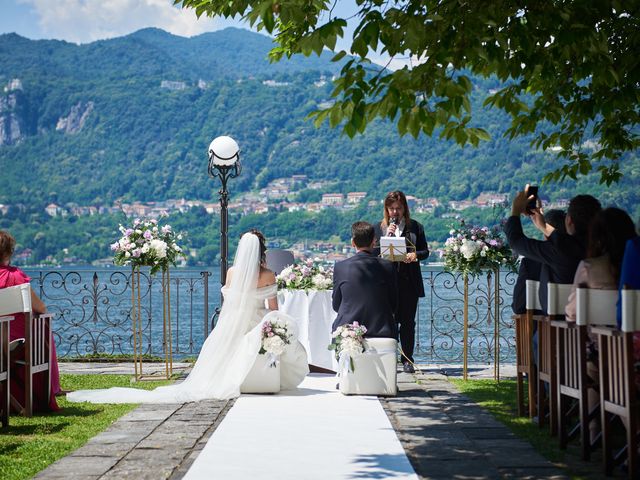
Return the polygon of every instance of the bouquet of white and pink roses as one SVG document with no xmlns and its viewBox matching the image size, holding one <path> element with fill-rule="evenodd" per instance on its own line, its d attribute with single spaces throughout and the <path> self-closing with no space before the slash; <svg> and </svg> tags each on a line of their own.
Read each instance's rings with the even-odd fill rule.
<svg viewBox="0 0 640 480">
<path fill-rule="evenodd" d="M 290 344 L 292 336 L 287 322 L 282 319 L 276 319 L 272 320 L 265 320 L 262 325 L 261 329 L 262 333 L 262 343 L 258 354 L 267 354 L 269 358 L 269 363 L 274 368 L 277 362 L 277 357 L 285 351 L 286 345 Z"/>
<path fill-rule="evenodd" d="M 178 258 L 185 256 L 181 248 L 176 242 L 182 239 L 182 235 L 174 232 L 170 225 L 159 226 L 157 220 L 153 219 L 146 220 L 135 219 L 132 227 L 119 226 L 122 237 L 116 242 L 111 245 L 111 249 L 114 253 L 114 263 L 121 266 L 130 265 L 137 267 L 147 266 L 151 267 L 151 274 L 155 274 L 159 270 L 167 268 L 171 265 L 175 266 Z"/>
<path fill-rule="evenodd" d="M 364 352 L 364 336 L 367 331 L 366 327 L 354 321 L 353 323 L 340 326 L 332 333 L 332 341 L 328 348 L 330 350 L 334 350 L 336 359 L 340 364 L 343 369 L 347 359 L 349 360 L 350 371 L 354 372 L 354 366 L 353 357 L 358 355 Z"/>
<path fill-rule="evenodd" d="M 461 221 L 459 226 L 450 230 L 450 236 L 445 243 L 444 249 L 439 252 L 444 261 L 446 270 L 473 275 L 477 275 L 486 270 L 495 270 L 501 267 L 507 267 L 515 270 L 516 261 L 510 248 L 502 237 L 501 226 L 487 227 L 470 226 Z"/>
<path fill-rule="evenodd" d="M 299 290 L 328 290 L 333 288 L 333 266 L 323 266 L 318 260 L 307 259 L 306 261 L 290 265 L 283 269 L 277 277 L 278 288 L 282 289 Z"/>
</svg>

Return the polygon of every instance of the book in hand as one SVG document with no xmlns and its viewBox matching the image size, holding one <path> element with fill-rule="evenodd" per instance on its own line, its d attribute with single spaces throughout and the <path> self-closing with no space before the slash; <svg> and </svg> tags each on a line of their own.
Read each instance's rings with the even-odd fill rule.
<svg viewBox="0 0 640 480">
<path fill-rule="evenodd" d="M 383 258 L 391 261 L 404 262 L 407 254 L 407 247 L 404 237 L 386 236 L 380 237 L 380 256 Z"/>
</svg>

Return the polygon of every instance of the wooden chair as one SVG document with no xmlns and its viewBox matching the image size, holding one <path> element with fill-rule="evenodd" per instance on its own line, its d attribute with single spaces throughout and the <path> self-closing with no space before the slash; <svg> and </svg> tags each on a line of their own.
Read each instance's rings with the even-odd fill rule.
<svg viewBox="0 0 640 480">
<path fill-rule="evenodd" d="M 558 424 L 560 447 L 565 449 L 569 438 L 568 425 L 570 413 L 569 399 L 576 399 L 578 408 L 579 424 L 575 432 L 580 431 L 582 457 L 585 461 L 589 459 L 592 448 L 589 429 L 589 421 L 598 416 L 599 406 L 590 412 L 588 404 L 588 389 L 597 387 L 587 374 L 587 326 L 592 325 L 615 325 L 615 317 L 617 297 L 617 290 L 598 290 L 579 287 L 576 291 L 576 322 L 551 322 L 558 330 Z"/>
<path fill-rule="evenodd" d="M 626 455 L 629 478 L 637 478 L 640 471 L 638 453 L 638 422 L 640 415 L 640 402 L 637 395 L 635 382 L 633 344 L 633 332 L 640 331 L 640 290 L 626 290 L 622 291 L 622 328 L 592 327 L 591 331 L 598 336 L 599 359 L 600 393 L 603 455 L 604 468 L 607 475 L 612 475 L 615 463 L 623 461 Z M 618 455 L 614 456 L 612 437 L 612 423 L 617 415 L 621 418 L 626 428 L 626 445 Z"/>
<path fill-rule="evenodd" d="M 516 334 L 516 367 L 517 379 L 516 388 L 518 412 L 519 416 L 525 416 L 525 408 L 523 380 L 526 374 L 528 381 L 528 403 L 529 417 L 534 417 L 536 413 L 536 371 L 534 359 L 533 342 L 533 332 L 534 310 L 541 310 L 538 294 L 539 290 L 539 281 L 526 280 L 526 313 L 513 316 Z"/>
<path fill-rule="evenodd" d="M 553 437 L 557 434 L 558 424 L 558 396 L 557 363 L 556 331 L 552 326 L 552 321 L 564 320 L 564 312 L 571 290 L 572 284 L 562 284 L 551 283 L 547 284 L 548 296 L 547 316 L 536 316 L 537 325 L 538 345 L 537 363 L 538 395 L 537 399 L 538 405 L 538 424 L 541 429 L 548 421 L 550 433 Z M 548 409 L 548 418 L 545 414 Z"/>
<path fill-rule="evenodd" d="M 13 316 L 2 316 L 0 319 L 0 403 L 0 420 L 3 427 L 8 427 L 9 423 L 10 397 L 10 364 L 9 325 L 14 318 Z"/>
<path fill-rule="evenodd" d="M 51 323 L 54 315 L 49 313 L 38 315 L 32 315 L 31 294 L 31 288 L 29 284 L 24 284 L 16 286 L 0 289 L 0 315 L 6 315 L 20 313 L 25 315 L 25 337 L 24 359 L 19 359 L 12 363 L 16 366 L 25 369 L 24 376 L 24 412 L 25 416 L 33 416 L 33 376 L 41 372 L 45 372 L 47 376 L 47 396 L 51 391 L 51 350 L 50 345 L 52 344 Z"/>
</svg>

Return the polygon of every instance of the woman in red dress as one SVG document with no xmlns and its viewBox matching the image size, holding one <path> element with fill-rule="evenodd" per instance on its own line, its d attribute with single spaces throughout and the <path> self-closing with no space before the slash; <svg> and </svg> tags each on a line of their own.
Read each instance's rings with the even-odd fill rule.
<svg viewBox="0 0 640 480">
<path fill-rule="evenodd" d="M 33 411 L 54 411 L 59 410 L 56 400 L 56 394 L 61 392 L 57 359 L 54 341 L 51 345 L 52 360 L 51 365 L 51 391 L 47 396 L 46 391 L 47 381 L 45 371 L 35 375 L 33 386 Z M 20 269 L 10 265 L 16 242 L 14 238 L 8 233 L 0 230 L 0 288 L 6 288 L 30 282 L 30 278 Z M 24 406 L 24 391 L 23 387 L 24 369 L 18 368 L 11 371 L 11 395 Z M 25 318 L 23 313 L 18 313 L 10 324 L 10 341 L 25 337 Z M 46 306 L 38 296 L 31 290 L 33 314 L 46 313 Z"/>
</svg>

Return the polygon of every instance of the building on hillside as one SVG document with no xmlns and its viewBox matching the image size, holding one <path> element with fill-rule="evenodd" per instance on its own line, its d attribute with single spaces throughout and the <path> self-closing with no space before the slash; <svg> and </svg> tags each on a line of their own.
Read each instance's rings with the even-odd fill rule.
<svg viewBox="0 0 640 480">
<path fill-rule="evenodd" d="M 321 203 L 306 203 L 305 206 L 306 210 L 310 212 L 319 212 L 324 208 L 325 208 L 323 204 Z"/>
<path fill-rule="evenodd" d="M 476 204 L 481 207 L 491 207 L 502 204 L 507 201 L 508 197 L 506 193 L 482 192 L 475 200 Z"/>
<path fill-rule="evenodd" d="M 344 195 L 340 193 L 327 193 L 322 195 L 322 199 L 321 201 L 322 205 L 327 206 L 334 206 L 332 207 L 342 206 L 344 203 Z"/>
<path fill-rule="evenodd" d="M 51 203 L 45 207 L 45 211 L 50 217 L 64 216 L 68 213 L 67 212 L 64 208 L 54 203 Z"/>
<path fill-rule="evenodd" d="M 0 204 L 0 214 L 5 215 L 7 214 L 9 210 L 9 206 L 8 205 Z"/>
<path fill-rule="evenodd" d="M 468 200 L 465 200 L 461 201 L 449 201 L 449 208 L 453 210 L 459 211 L 464 210 L 470 208 L 474 206 L 473 202 Z"/>
<path fill-rule="evenodd" d="M 181 81 L 174 81 L 162 80 L 161 83 L 160 88 L 164 89 L 173 90 L 177 90 L 177 91 L 186 89 L 186 83 Z"/>
<path fill-rule="evenodd" d="M 352 204 L 358 204 L 366 197 L 367 193 L 365 192 L 349 192 L 347 195 L 347 203 Z"/>
</svg>

